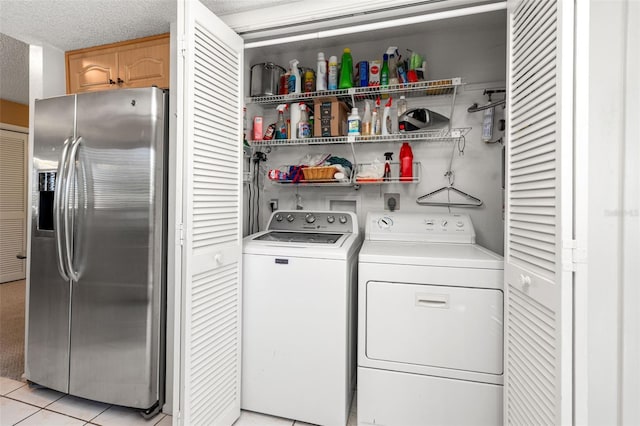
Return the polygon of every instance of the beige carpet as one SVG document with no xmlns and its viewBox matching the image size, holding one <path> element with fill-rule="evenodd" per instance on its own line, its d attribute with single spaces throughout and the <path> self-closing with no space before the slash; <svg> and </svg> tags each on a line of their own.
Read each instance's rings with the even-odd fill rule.
<svg viewBox="0 0 640 426">
<path fill-rule="evenodd" d="M 0 284 L 0 377 L 8 377 L 19 381 L 24 371 L 24 342 L 25 320 L 25 281 L 21 280 Z"/>
</svg>

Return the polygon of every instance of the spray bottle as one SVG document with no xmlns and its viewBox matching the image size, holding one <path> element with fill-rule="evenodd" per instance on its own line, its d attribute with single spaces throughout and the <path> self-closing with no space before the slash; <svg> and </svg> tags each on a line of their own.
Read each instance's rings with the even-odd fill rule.
<svg viewBox="0 0 640 426">
<path fill-rule="evenodd" d="M 327 62 L 323 52 L 318 52 L 317 57 L 317 61 L 316 84 L 316 91 L 322 91 L 327 90 Z"/>
<path fill-rule="evenodd" d="M 289 139 L 293 140 L 297 139 L 297 135 L 298 125 L 301 119 L 301 115 L 300 104 L 296 103 L 292 103 L 289 108 L 290 120 L 290 126 Z"/>
<path fill-rule="evenodd" d="M 390 97 L 385 105 L 382 120 L 382 135 L 389 135 L 393 133 L 393 127 L 391 115 L 390 113 L 392 104 L 392 97 Z"/>
<path fill-rule="evenodd" d="M 298 67 L 299 62 L 296 58 L 290 61 L 290 75 L 288 83 L 288 93 L 301 93 L 301 78 L 300 71 Z"/>
<path fill-rule="evenodd" d="M 330 56 L 328 63 L 328 90 L 336 90 L 338 87 L 338 61 L 336 56 Z"/>
<path fill-rule="evenodd" d="M 297 138 L 301 139 L 311 138 L 311 128 L 307 112 L 307 106 L 303 102 L 299 103 L 300 116 L 299 121 L 297 127 Z"/>
<path fill-rule="evenodd" d="M 389 181 L 391 177 L 391 169 L 390 162 L 392 161 L 392 157 L 393 153 L 391 152 L 386 152 L 385 154 L 384 152 L 385 160 L 384 169 L 383 180 L 385 181 Z"/>
<path fill-rule="evenodd" d="M 286 123 L 284 119 L 284 112 L 287 107 L 286 103 L 277 106 L 278 116 L 276 124 L 275 135 L 275 139 L 287 139 L 287 127 Z"/>
</svg>

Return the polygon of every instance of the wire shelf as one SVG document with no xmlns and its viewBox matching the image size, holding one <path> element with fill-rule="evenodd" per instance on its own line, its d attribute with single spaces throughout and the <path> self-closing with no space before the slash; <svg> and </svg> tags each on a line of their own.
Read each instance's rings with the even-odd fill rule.
<svg viewBox="0 0 640 426">
<path fill-rule="evenodd" d="M 356 87 L 348 89 L 330 90 L 318 92 L 300 93 L 281 95 L 275 95 L 255 97 L 251 97 L 247 99 L 247 103 L 251 103 L 267 105 L 274 105 L 287 103 L 311 101 L 324 98 L 335 97 L 341 100 L 346 101 L 356 100 L 357 101 L 368 99 L 374 100 L 378 97 L 387 97 L 391 95 L 410 97 L 434 96 L 449 95 L 454 93 L 456 88 L 462 85 L 461 77 L 447 79 L 417 82 L 403 84 L 391 85 L 383 87 L 378 86 L 366 87 Z"/>
<path fill-rule="evenodd" d="M 279 180 L 270 179 L 273 184 L 281 185 L 317 187 L 321 186 L 330 187 L 358 187 L 364 185 L 412 184 L 416 184 L 420 182 L 421 178 L 421 162 L 413 162 L 413 176 L 410 178 L 399 178 L 400 163 L 396 162 L 391 162 L 391 177 L 387 178 L 377 177 L 367 177 L 357 178 L 358 172 L 365 170 L 373 165 L 371 163 L 365 164 L 358 164 L 356 173 L 352 172 L 351 176 L 347 178 L 338 180 L 338 179 L 294 180 L 283 179 Z M 383 171 L 384 163 L 378 165 Z M 291 166 L 283 166 L 284 169 L 288 169 Z"/>
<path fill-rule="evenodd" d="M 447 142 L 459 139 L 467 135 L 471 129 L 471 127 L 449 129 L 448 128 L 419 132 L 408 132 L 389 135 L 361 136 L 350 136 L 328 137 L 301 139 L 293 139 L 252 140 L 250 142 L 253 147 L 266 146 L 316 145 L 343 144 L 354 143 L 358 144 L 365 143 L 396 142 L 414 141 L 431 142 Z"/>
</svg>

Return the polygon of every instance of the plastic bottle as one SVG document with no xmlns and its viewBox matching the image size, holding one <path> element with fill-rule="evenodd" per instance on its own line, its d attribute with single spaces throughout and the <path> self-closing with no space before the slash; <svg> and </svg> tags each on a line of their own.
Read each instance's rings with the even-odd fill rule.
<svg viewBox="0 0 640 426">
<path fill-rule="evenodd" d="M 338 62 L 336 56 L 332 56 L 329 58 L 328 69 L 328 90 L 337 90 L 338 86 Z"/>
<path fill-rule="evenodd" d="M 324 56 L 324 52 L 319 52 L 317 56 L 317 61 L 316 84 L 316 91 L 322 91 L 327 90 L 327 63 Z"/>
<path fill-rule="evenodd" d="M 310 93 L 315 91 L 316 83 L 314 70 L 308 69 L 304 71 L 304 75 L 303 82 L 304 80 L 303 91 L 306 93 Z"/>
<path fill-rule="evenodd" d="M 392 98 L 390 97 L 385 105 L 382 120 L 382 130 L 381 135 L 388 135 L 393 133 L 392 120 L 390 114 L 392 102 Z"/>
<path fill-rule="evenodd" d="M 311 138 L 311 129 L 308 116 L 306 103 L 305 105 L 302 101 L 299 105 L 300 114 L 300 118 L 297 127 L 297 138 L 301 139 Z"/>
<path fill-rule="evenodd" d="M 287 127 L 286 123 L 284 119 L 284 112 L 287 107 L 286 103 L 277 106 L 278 116 L 276 123 L 275 135 L 275 139 L 287 139 Z"/>
<path fill-rule="evenodd" d="M 401 95 L 399 100 L 398 100 L 396 104 L 397 106 L 397 113 L 398 117 L 399 117 L 404 114 L 407 110 L 407 103 L 406 99 L 404 95 Z"/>
<path fill-rule="evenodd" d="M 343 52 L 341 64 L 340 69 L 339 81 L 338 86 L 339 89 L 347 89 L 353 87 L 353 62 L 350 49 L 346 47 Z"/>
<path fill-rule="evenodd" d="M 388 86 L 389 84 L 389 70 L 388 59 L 388 55 L 385 53 L 383 56 L 383 63 L 380 76 L 380 86 Z"/>
<path fill-rule="evenodd" d="M 413 181 L 413 155 L 411 147 L 408 142 L 404 142 L 401 147 L 400 152 L 400 181 Z"/>
<path fill-rule="evenodd" d="M 398 74 L 397 69 L 397 64 L 396 59 L 394 53 L 389 56 L 388 66 L 389 80 L 389 85 L 395 85 L 399 84 Z"/>
<path fill-rule="evenodd" d="M 288 85 L 288 93 L 301 93 L 301 84 L 302 86 L 300 71 L 298 67 L 299 61 L 296 59 L 290 61 L 290 75 Z"/>
<path fill-rule="evenodd" d="M 365 109 L 362 120 L 361 131 L 362 135 L 368 136 L 372 134 L 372 123 L 371 100 L 365 100 Z"/>
<path fill-rule="evenodd" d="M 289 109 L 290 119 L 290 126 L 289 139 L 294 140 L 298 138 L 297 133 L 298 125 L 300 121 L 301 117 L 301 111 L 298 103 L 292 103 Z"/>
<path fill-rule="evenodd" d="M 375 135 L 381 135 L 382 129 L 382 123 L 380 113 L 380 99 L 379 96 L 376 100 L 376 106 L 372 114 L 372 127 L 373 125 L 372 134 Z"/>
<path fill-rule="evenodd" d="M 361 119 L 358 112 L 358 108 L 354 107 L 351 112 L 348 118 L 348 135 L 361 135 Z"/>
<path fill-rule="evenodd" d="M 392 161 L 392 157 L 393 153 L 391 152 L 386 152 L 385 154 L 384 152 L 385 160 L 384 169 L 383 180 L 385 181 L 389 181 L 391 177 L 391 169 L 390 162 Z"/>
</svg>

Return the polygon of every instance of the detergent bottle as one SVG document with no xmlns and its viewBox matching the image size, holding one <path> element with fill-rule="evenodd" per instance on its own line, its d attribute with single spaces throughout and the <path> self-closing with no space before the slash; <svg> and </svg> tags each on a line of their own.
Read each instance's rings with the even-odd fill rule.
<svg viewBox="0 0 640 426">
<path fill-rule="evenodd" d="M 403 142 L 400 151 L 400 181 L 413 181 L 413 155 L 411 147 L 408 142 Z"/>
<path fill-rule="evenodd" d="M 351 50 L 349 48 L 345 48 L 343 52 L 338 85 L 338 89 L 347 89 L 353 87 L 353 62 L 351 54 Z"/>
</svg>

